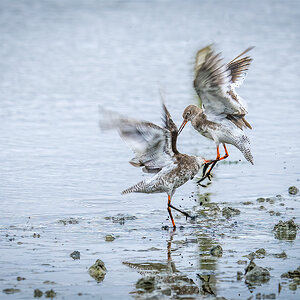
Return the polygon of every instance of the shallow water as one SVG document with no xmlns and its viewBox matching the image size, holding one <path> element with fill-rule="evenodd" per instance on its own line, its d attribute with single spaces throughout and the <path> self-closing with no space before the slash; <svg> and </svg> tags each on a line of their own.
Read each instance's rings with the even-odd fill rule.
<svg viewBox="0 0 300 300">
<path fill-rule="evenodd" d="M 299 1 L 254 1 L 249 2 L 217 1 L 57 1 L 4 1 L 0 1 L 0 91 L 1 95 L 0 110 L 1 175 L 0 190 L 0 298 L 32 299 L 34 289 L 56 291 L 57 298 L 112 299 L 180 297 L 209 298 L 208 288 L 196 275 L 211 275 L 208 284 L 217 296 L 229 299 L 246 299 L 258 293 L 269 295 L 274 292 L 277 299 L 297 299 L 300 291 L 289 290 L 290 281 L 279 276 L 299 266 L 300 237 L 281 240 L 276 238 L 272 230 L 277 221 L 293 219 L 300 224 L 300 196 L 288 196 L 287 188 L 293 184 L 300 188 L 299 95 Z M 215 169 L 213 183 L 206 188 L 197 187 L 196 182 L 190 182 L 178 189 L 172 203 L 198 216 L 195 222 L 176 217 L 177 231 L 163 230 L 161 226 L 170 225 L 166 209 L 167 196 L 162 194 L 149 195 L 137 194 L 121 196 L 119 192 L 140 180 L 141 172 L 127 164 L 132 155 L 116 133 L 101 133 L 98 127 L 98 106 L 108 106 L 126 115 L 160 123 L 159 87 L 167 93 L 166 103 L 178 126 L 184 106 L 197 101 L 192 87 L 194 55 L 198 49 L 214 41 L 229 60 L 249 46 L 257 46 L 251 53 L 255 60 L 240 93 L 247 100 L 249 108 L 248 120 L 254 128 L 248 133 L 252 143 L 255 166 L 248 164 L 237 150 L 229 146 L 230 157 Z M 262 285 L 250 286 L 243 280 L 237 280 L 237 271 L 244 272 L 245 265 L 237 264 L 238 260 L 249 260 L 243 256 L 264 247 L 268 254 L 262 259 L 254 259 L 257 265 L 270 268 L 271 279 Z M 187 126 L 178 142 L 179 149 L 184 153 L 215 157 L 215 148 L 213 144 Z M 104 262 L 108 271 L 103 281 L 98 284 L 88 273 L 88 268 L 99 258 Z M 146 276 L 154 277 L 155 287 L 151 293 L 137 293 L 136 282 Z M 226 220 L 218 210 L 228 206 L 239 209 L 240 214 Z M 217 258 L 208 254 L 214 245 L 222 245 L 224 256 Z M 81 260 L 74 260 L 68 255 L 75 250 L 81 251 Z M 15 288 L 21 291 L 7 296 L 2 289 Z M 272 201 L 260 203 L 255 200 L 259 197 L 271 197 Z M 106 234 L 112 234 L 117 238 L 111 242 L 105 242 Z M 272 255 L 284 251 L 288 258 L 277 258 Z M 75 218 L 76 224 L 58 222 Z M 17 275 L 27 279 L 16 281 Z M 283 289 L 278 292 L 279 282 Z"/>
</svg>

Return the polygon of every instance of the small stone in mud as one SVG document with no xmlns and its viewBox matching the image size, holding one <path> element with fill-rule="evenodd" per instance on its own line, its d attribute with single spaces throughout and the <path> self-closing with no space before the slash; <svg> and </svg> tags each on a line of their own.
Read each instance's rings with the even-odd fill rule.
<svg viewBox="0 0 300 300">
<path fill-rule="evenodd" d="M 268 282 L 270 278 L 270 274 L 268 270 L 265 268 L 254 265 L 256 266 L 246 273 L 245 282 L 248 283 L 263 283 Z"/>
<path fill-rule="evenodd" d="M 26 278 L 18 276 L 16 279 L 18 280 L 16 281 L 21 281 L 26 279 Z"/>
<path fill-rule="evenodd" d="M 293 186 L 291 186 L 291 188 L 290 186 L 288 190 L 289 194 L 294 195 L 298 194 L 299 191 L 297 187 Z"/>
<path fill-rule="evenodd" d="M 80 252 L 78 251 L 74 251 L 69 255 L 75 260 L 80 259 Z"/>
<path fill-rule="evenodd" d="M 259 199 L 258 197 L 256 201 L 259 202 L 265 202 L 265 198 L 261 197 Z"/>
<path fill-rule="evenodd" d="M 255 256 L 258 258 L 264 258 L 264 257 L 266 254 L 266 250 L 263 248 L 261 248 L 255 251 Z"/>
<path fill-rule="evenodd" d="M 138 217 L 134 216 L 119 214 L 115 215 L 117 216 L 112 216 L 104 217 L 105 220 L 110 220 L 114 223 L 119 223 L 120 225 L 124 225 L 125 223 L 125 221 L 132 220 L 136 220 L 137 218 Z"/>
<path fill-rule="evenodd" d="M 169 226 L 168 225 L 164 225 L 164 227 L 163 225 L 161 229 L 164 230 L 169 230 Z"/>
<path fill-rule="evenodd" d="M 155 287 L 155 277 L 147 277 L 139 279 L 137 283 L 136 284 L 136 288 L 138 289 L 142 289 L 149 293 L 153 291 Z"/>
<path fill-rule="evenodd" d="M 107 242 L 111 242 L 115 240 L 115 237 L 112 235 L 106 235 L 105 238 L 106 243 Z"/>
<path fill-rule="evenodd" d="M 297 290 L 297 284 L 293 282 L 289 284 L 289 289 L 293 291 Z"/>
<path fill-rule="evenodd" d="M 230 207 L 226 207 L 222 209 L 222 216 L 223 216 L 228 219 L 229 218 L 233 216 L 239 215 L 240 214 L 240 210 L 238 209 L 237 209 Z"/>
<path fill-rule="evenodd" d="M 262 204 L 259 208 L 259 210 L 266 210 L 266 209 Z"/>
<path fill-rule="evenodd" d="M 246 205 L 250 205 L 254 203 L 251 201 L 246 201 L 241 204 Z"/>
<path fill-rule="evenodd" d="M 247 264 L 247 261 L 245 260 L 241 260 L 237 261 L 237 264 L 242 265 L 243 264 Z"/>
<path fill-rule="evenodd" d="M 71 217 L 72 218 L 62 219 L 57 222 L 60 223 L 64 225 L 73 224 L 77 224 L 80 222 L 76 219 Z"/>
<path fill-rule="evenodd" d="M 48 298 L 52 298 L 56 297 L 56 292 L 52 289 L 45 292 L 45 297 Z"/>
<path fill-rule="evenodd" d="M 256 299 L 276 299 L 276 294 L 274 293 L 269 294 L 265 294 L 257 293 L 256 295 Z"/>
<path fill-rule="evenodd" d="M 56 282 L 47 280 L 46 279 L 43 283 L 43 284 L 47 284 L 51 285 L 56 284 Z"/>
<path fill-rule="evenodd" d="M 12 294 L 22 291 L 20 289 L 10 288 L 6 288 L 8 289 L 3 289 L 3 293 L 8 294 Z"/>
<path fill-rule="evenodd" d="M 283 259 L 287 258 L 287 254 L 283 251 L 282 253 L 274 254 L 273 255 L 274 257 L 279 258 L 285 258 Z"/>
<path fill-rule="evenodd" d="M 40 238 L 40 234 L 34 233 L 33 236 L 33 238 Z"/>
<path fill-rule="evenodd" d="M 89 273 L 91 277 L 92 277 L 99 282 L 103 281 L 106 274 L 107 270 L 105 266 L 103 261 L 99 259 L 97 259 L 94 265 L 92 265 L 89 269 Z"/>
<path fill-rule="evenodd" d="M 37 289 L 35 289 L 34 292 L 34 296 L 35 298 L 39 298 L 43 296 L 43 292 L 41 290 Z"/>
<path fill-rule="evenodd" d="M 216 245 L 218 246 L 214 246 L 210 251 L 210 254 L 214 256 L 221 257 L 223 253 L 223 250 L 221 246 L 220 245 Z"/>
<path fill-rule="evenodd" d="M 263 299 L 276 299 L 276 294 L 274 293 L 270 293 L 272 294 L 263 294 Z"/>
<path fill-rule="evenodd" d="M 266 198 L 266 202 L 271 203 L 269 204 L 274 204 L 275 202 L 275 200 L 271 198 Z"/>
<path fill-rule="evenodd" d="M 275 234 L 275 238 L 281 240 L 293 240 L 296 238 L 297 230 L 297 225 L 295 224 L 293 219 L 290 220 L 285 222 L 280 220 L 274 227 Z"/>
</svg>

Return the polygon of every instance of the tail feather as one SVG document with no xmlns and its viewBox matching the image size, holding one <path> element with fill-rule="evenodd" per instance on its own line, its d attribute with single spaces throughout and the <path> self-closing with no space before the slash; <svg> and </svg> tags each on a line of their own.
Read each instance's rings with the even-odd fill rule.
<svg viewBox="0 0 300 300">
<path fill-rule="evenodd" d="M 254 160 L 252 155 L 251 152 L 250 148 L 245 148 L 242 152 L 247 161 L 249 161 L 253 166 L 254 164 Z"/>
<path fill-rule="evenodd" d="M 254 160 L 251 151 L 250 145 L 250 141 L 248 137 L 244 135 L 243 135 L 240 140 L 238 144 L 237 143 L 237 148 L 242 152 L 247 161 L 249 161 L 253 166 L 254 164 Z"/>
<path fill-rule="evenodd" d="M 145 192 L 146 190 L 146 185 L 144 180 L 122 191 L 121 194 L 125 194 L 137 192 Z"/>
</svg>

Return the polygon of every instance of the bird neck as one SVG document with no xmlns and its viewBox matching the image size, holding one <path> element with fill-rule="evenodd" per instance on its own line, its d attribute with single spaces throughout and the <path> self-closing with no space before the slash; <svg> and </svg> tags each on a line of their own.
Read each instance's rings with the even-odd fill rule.
<svg viewBox="0 0 300 300">
<path fill-rule="evenodd" d="M 206 117 L 202 110 L 200 109 L 199 108 L 199 112 L 195 115 L 191 121 L 193 127 L 197 127 L 203 125 L 206 121 Z"/>
<path fill-rule="evenodd" d="M 172 131 L 171 134 L 172 150 L 174 154 L 178 154 L 179 153 L 177 149 L 177 143 L 178 131 Z"/>
</svg>

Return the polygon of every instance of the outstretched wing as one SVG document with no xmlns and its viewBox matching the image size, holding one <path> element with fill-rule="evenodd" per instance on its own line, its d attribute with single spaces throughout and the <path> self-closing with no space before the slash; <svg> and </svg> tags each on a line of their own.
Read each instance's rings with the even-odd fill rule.
<svg viewBox="0 0 300 300">
<path fill-rule="evenodd" d="M 179 152 L 177 149 L 177 145 L 178 129 L 176 125 L 172 119 L 171 116 L 164 103 L 162 104 L 163 108 L 163 120 L 165 129 L 166 129 L 170 132 L 171 136 L 171 144 L 172 150 L 174 154 L 178 154 Z"/>
<path fill-rule="evenodd" d="M 202 101 L 202 105 L 206 115 L 209 117 L 224 115 L 240 128 L 244 126 L 251 127 L 244 117 L 247 113 L 247 107 L 243 100 L 238 95 L 235 90 L 242 82 L 251 63 L 252 59 L 248 56 L 239 58 L 252 49 L 253 48 L 249 48 L 227 64 L 224 64 L 220 53 L 215 54 L 211 45 L 198 51 L 196 58 L 195 71 L 196 73 L 194 83 L 195 89 Z"/>
<path fill-rule="evenodd" d="M 176 125 L 172 119 L 170 114 L 167 108 L 164 103 L 162 104 L 163 110 L 163 114 L 162 118 L 164 125 L 164 127 L 168 130 L 172 132 L 177 132 L 178 134 L 178 129 Z"/>
<path fill-rule="evenodd" d="M 109 128 L 117 128 L 120 135 L 133 151 L 135 153 L 135 157 L 129 162 L 134 166 L 139 167 L 143 167 L 143 171 L 147 173 L 157 173 L 164 167 L 172 163 L 174 154 L 172 150 L 172 141 L 171 132 L 152 123 L 125 118 L 120 116 L 115 116 L 111 111 L 110 116 L 106 112 L 103 116 L 105 120 L 100 120 L 100 127 L 104 129 Z"/>
<path fill-rule="evenodd" d="M 255 47 L 249 47 L 239 55 L 228 63 L 227 62 L 227 67 L 230 71 L 231 77 L 231 83 L 232 81 L 231 87 L 240 87 L 244 80 L 246 76 L 253 58 L 249 57 L 251 56 L 245 56 L 247 57 L 239 58 L 242 56 L 254 48 Z"/>
</svg>

